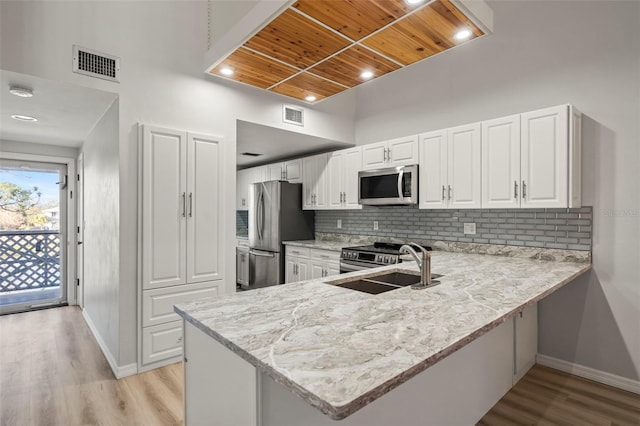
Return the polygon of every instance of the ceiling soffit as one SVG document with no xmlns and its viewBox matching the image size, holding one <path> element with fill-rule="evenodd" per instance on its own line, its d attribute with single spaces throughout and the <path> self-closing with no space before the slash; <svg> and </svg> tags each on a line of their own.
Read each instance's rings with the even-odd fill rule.
<svg viewBox="0 0 640 426">
<path fill-rule="evenodd" d="M 311 103 L 317 102 L 355 86 L 405 67 L 484 35 L 488 32 L 473 16 L 468 16 L 450 0 L 436 0 L 411 6 L 403 0 L 297 0 L 230 54 L 218 61 L 209 72 L 214 75 L 250 85 Z M 463 30 L 468 30 L 468 37 L 456 40 L 456 35 Z M 362 75 L 367 70 L 371 76 Z"/>
</svg>

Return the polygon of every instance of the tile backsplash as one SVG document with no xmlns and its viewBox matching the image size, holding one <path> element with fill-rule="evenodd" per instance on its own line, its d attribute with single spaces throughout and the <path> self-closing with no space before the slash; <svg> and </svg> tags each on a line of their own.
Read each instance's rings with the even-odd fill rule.
<svg viewBox="0 0 640 426">
<path fill-rule="evenodd" d="M 248 236 L 248 211 L 236 210 L 236 236 Z"/>
<path fill-rule="evenodd" d="M 421 210 L 414 206 L 386 206 L 384 207 L 365 207 L 361 210 L 333 210 L 315 211 L 315 232 L 352 235 L 363 235 L 405 239 L 413 238 L 459 242 L 492 244 L 590 251 L 592 242 L 592 206 L 572 209 L 499 209 Z M 476 223 L 476 235 L 466 235 L 463 231 L 464 223 Z M 378 230 L 373 229 L 373 221 L 378 221 Z M 337 220 L 342 220 L 342 228 L 337 228 Z"/>
</svg>

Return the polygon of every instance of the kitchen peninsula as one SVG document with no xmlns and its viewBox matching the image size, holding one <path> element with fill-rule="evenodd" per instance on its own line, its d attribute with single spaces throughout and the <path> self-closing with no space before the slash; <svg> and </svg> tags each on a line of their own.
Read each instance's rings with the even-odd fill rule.
<svg viewBox="0 0 640 426">
<path fill-rule="evenodd" d="M 185 327 L 185 416 L 188 425 L 206 423 L 248 425 L 315 425 L 332 424 L 341 419 L 340 425 L 474 423 L 499 400 L 535 361 L 537 335 L 536 308 L 537 302 L 591 268 L 590 263 L 556 262 L 521 258 L 434 251 L 432 255 L 432 272 L 442 275 L 439 284 L 424 290 L 413 290 L 407 287 L 374 295 L 334 286 L 353 276 L 369 276 L 383 270 L 418 270 L 414 262 L 278 286 L 175 306 L 175 311 L 183 318 Z"/>
</svg>

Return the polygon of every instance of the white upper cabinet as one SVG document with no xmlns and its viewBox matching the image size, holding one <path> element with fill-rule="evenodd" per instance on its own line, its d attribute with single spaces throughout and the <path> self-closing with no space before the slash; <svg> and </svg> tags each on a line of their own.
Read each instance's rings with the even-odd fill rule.
<svg viewBox="0 0 640 426">
<path fill-rule="evenodd" d="M 284 163 L 284 178 L 291 183 L 302 183 L 302 159 L 296 159 L 294 160 L 288 161 Z"/>
<path fill-rule="evenodd" d="M 326 170 L 327 194 L 327 209 L 360 209 L 363 207 L 358 204 L 358 173 L 361 168 L 362 160 L 362 152 L 360 147 L 356 147 L 335 152 L 328 154 L 328 162 Z"/>
<path fill-rule="evenodd" d="M 419 172 L 419 207 L 425 209 L 441 209 L 447 207 L 447 196 L 446 191 L 448 175 L 447 174 L 448 165 L 447 130 L 441 130 L 421 134 L 419 147 L 420 153 Z"/>
<path fill-rule="evenodd" d="M 522 195 L 522 207 L 542 207 L 547 208 L 568 206 L 568 174 L 569 160 L 568 156 L 569 144 L 569 109 L 567 105 L 560 106 L 521 114 L 521 143 L 522 155 L 521 159 Z"/>
<path fill-rule="evenodd" d="M 419 202 L 419 207 L 425 209 L 460 208 L 479 208 L 481 197 L 481 162 L 480 123 L 460 126 L 446 130 L 430 132 L 420 135 Z"/>
<path fill-rule="evenodd" d="M 143 129 L 142 160 L 142 272 L 143 288 L 147 289 L 186 284 L 186 213 L 187 181 L 186 177 L 187 163 L 187 133 L 183 132 L 144 125 Z"/>
<path fill-rule="evenodd" d="M 418 149 L 418 135 L 413 135 L 405 137 L 371 144 L 362 146 L 362 170 L 368 170 L 405 165 L 417 164 L 419 160 Z"/>
<path fill-rule="evenodd" d="M 264 166 L 267 171 L 265 181 L 274 180 L 283 180 L 288 181 L 291 183 L 302 183 L 302 159 L 291 160 L 291 161 L 275 163 Z"/>
<path fill-rule="evenodd" d="M 222 279 L 223 223 L 221 204 L 222 194 L 222 177 L 220 171 L 222 167 L 222 155 L 221 138 L 198 134 L 188 133 L 187 146 L 187 211 L 187 282 L 202 282 Z"/>
<path fill-rule="evenodd" d="M 325 154 L 302 158 L 302 173 L 303 195 L 303 209 L 313 210 L 318 209 L 324 209 L 328 207 L 327 192 L 327 178 L 328 174 L 326 169 L 328 164 L 328 155 Z"/>
<path fill-rule="evenodd" d="M 481 141 L 480 122 L 468 125 L 460 126 L 448 130 L 448 175 L 447 196 L 450 208 L 481 208 Z"/>
<path fill-rule="evenodd" d="M 482 208 L 515 208 L 520 207 L 520 118 L 520 114 L 482 122 Z"/>
</svg>

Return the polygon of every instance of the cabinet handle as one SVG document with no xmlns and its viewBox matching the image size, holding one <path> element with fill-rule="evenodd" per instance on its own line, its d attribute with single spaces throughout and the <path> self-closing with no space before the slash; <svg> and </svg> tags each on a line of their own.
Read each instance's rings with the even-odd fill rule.
<svg viewBox="0 0 640 426">
<path fill-rule="evenodd" d="M 193 194 L 191 192 L 189 195 L 189 217 L 192 217 L 193 198 Z"/>
<path fill-rule="evenodd" d="M 451 192 L 452 190 L 451 185 L 448 185 L 448 200 L 451 200 Z"/>
<path fill-rule="evenodd" d="M 182 217 L 186 217 L 186 194 L 187 193 L 183 192 L 182 197 Z"/>
<path fill-rule="evenodd" d="M 388 148 L 387 150 L 388 154 L 387 156 L 387 160 L 389 161 L 393 160 L 391 158 L 391 148 Z"/>
<path fill-rule="evenodd" d="M 446 186 L 442 185 L 442 199 L 444 202 L 445 198 L 445 187 Z"/>
<path fill-rule="evenodd" d="M 518 197 L 518 188 L 517 181 L 514 181 L 514 198 L 517 199 Z"/>
<path fill-rule="evenodd" d="M 183 336 L 181 336 L 177 339 L 177 343 L 181 343 L 183 339 Z"/>
<path fill-rule="evenodd" d="M 526 197 L 526 184 L 524 180 L 522 182 L 522 198 L 525 199 Z"/>
</svg>

